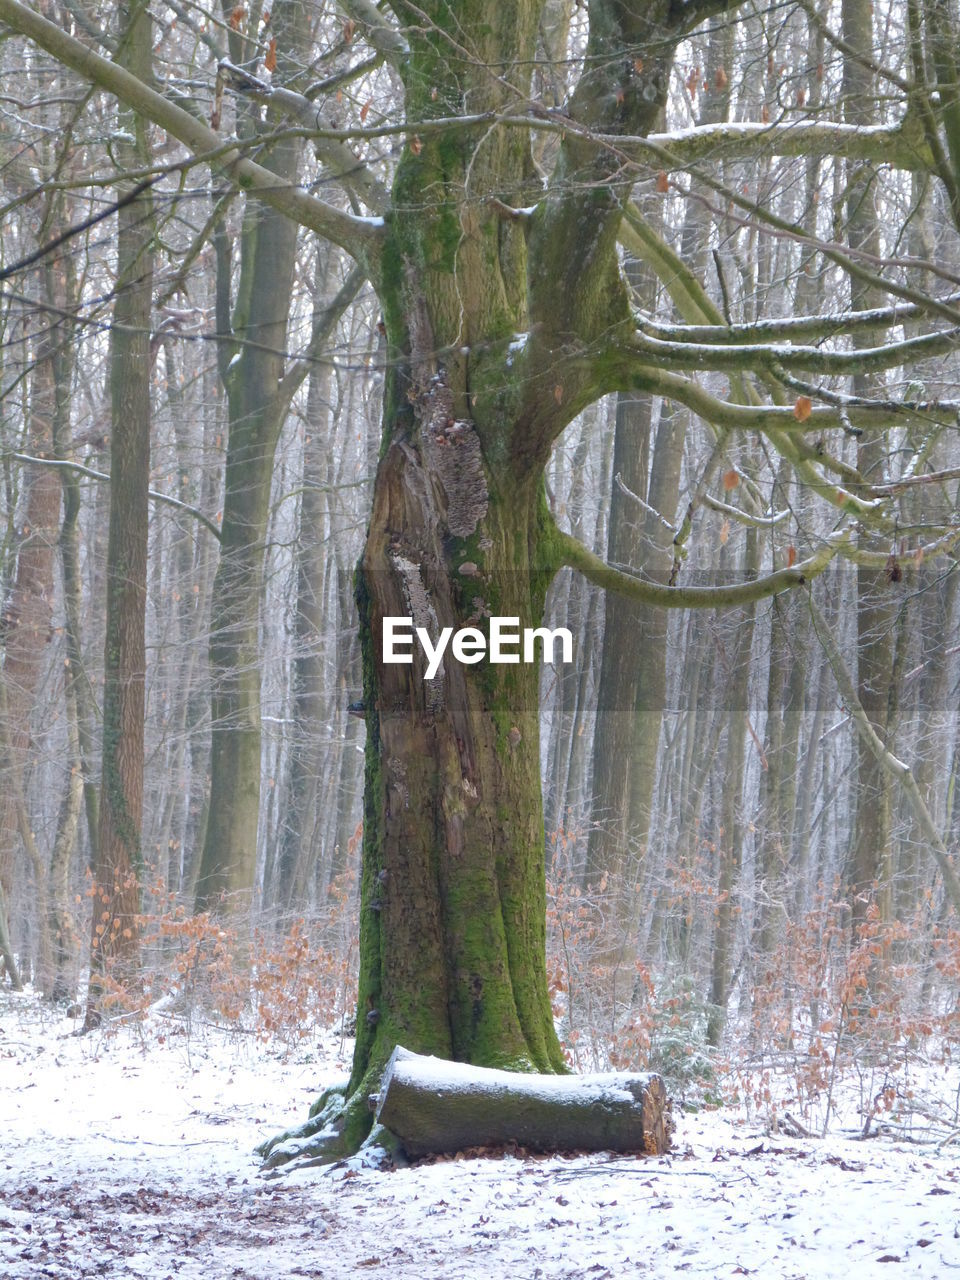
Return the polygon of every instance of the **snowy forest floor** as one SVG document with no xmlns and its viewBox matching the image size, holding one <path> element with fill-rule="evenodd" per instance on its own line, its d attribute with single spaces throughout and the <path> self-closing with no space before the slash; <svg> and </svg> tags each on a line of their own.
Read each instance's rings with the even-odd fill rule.
<svg viewBox="0 0 960 1280">
<path fill-rule="evenodd" d="M 248 1035 L 155 1018 L 110 1034 L 72 1035 L 74 1024 L 27 995 L 0 994 L 0 1276 L 7 1280 L 139 1277 L 143 1280 L 247 1280 L 389 1274 L 393 1278 L 498 1276 L 602 1279 L 636 1275 L 803 1277 L 945 1276 L 960 1271 L 960 1177 L 957 1145 L 843 1137 L 795 1140 L 774 1135 L 735 1107 L 678 1116 L 673 1153 L 661 1159 L 523 1156 L 445 1160 L 387 1173 L 351 1164 L 272 1177 L 259 1175 L 254 1144 L 303 1117 L 322 1084 L 343 1073 L 348 1046 L 329 1038 L 282 1056 Z"/>
</svg>

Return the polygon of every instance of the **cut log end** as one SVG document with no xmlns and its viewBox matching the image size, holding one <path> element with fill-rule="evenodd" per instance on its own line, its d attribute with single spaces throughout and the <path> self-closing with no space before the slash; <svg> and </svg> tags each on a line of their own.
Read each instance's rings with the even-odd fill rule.
<svg viewBox="0 0 960 1280">
<path fill-rule="evenodd" d="M 600 1151 L 657 1155 L 669 1150 L 672 1125 L 669 1100 L 661 1076 L 647 1073 L 616 1073 L 588 1076 L 545 1076 L 479 1068 L 417 1055 L 398 1047 L 389 1061 L 380 1087 L 377 1121 L 397 1137 L 409 1158 L 514 1143 L 533 1152 Z"/>
</svg>

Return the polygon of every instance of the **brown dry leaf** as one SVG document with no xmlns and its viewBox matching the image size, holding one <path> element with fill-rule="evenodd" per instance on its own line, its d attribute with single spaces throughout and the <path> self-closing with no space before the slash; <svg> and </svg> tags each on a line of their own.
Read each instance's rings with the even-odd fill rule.
<svg viewBox="0 0 960 1280">
<path fill-rule="evenodd" d="M 734 490 L 738 486 L 740 481 L 738 474 L 735 469 L 731 468 L 725 472 L 722 478 L 723 488 L 728 492 Z"/>
<path fill-rule="evenodd" d="M 360 118 L 361 124 L 365 122 L 369 113 L 370 105 L 369 101 L 362 106 L 360 113 Z"/>
<path fill-rule="evenodd" d="M 229 24 L 232 29 L 238 30 L 246 16 L 247 12 L 246 8 L 242 5 L 236 5 L 230 15 L 229 20 Z"/>
<path fill-rule="evenodd" d="M 723 67 L 718 67 L 715 77 L 715 88 L 719 91 L 721 91 L 727 87 L 729 80 L 726 72 Z"/>
<path fill-rule="evenodd" d="M 344 42 L 349 44 L 351 42 L 356 29 L 356 22 L 352 19 L 347 19 L 343 25 L 342 31 Z"/>
<path fill-rule="evenodd" d="M 764 103 L 761 108 L 761 122 L 767 125 L 770 121 L 770 114 L 768 105 Z"/>
<path fill-rule="evenodd" d="M 658 172 L 656 180 L 656 190 L 660 193 L 667 193 L 669 190 L 669 180 L 665 171 L 662 170 Z"/>
<path fill-rule="evenodd" d="M 563 399 L 563 388 L 561 384 L 557 384 L 554 388 L 554 399 L 559 406 Z"/>
<path fill-rule="evenodd" d="M 802 108 L 805 103 L 806 93 L 804 87 L 800 86 L 797 91 L 796 99 L 797 101 L 797 106 Z"/>
<path fill-rule="evenodd" d="M 791 544 L 787 548 L 786 553 L 787 567 L 792 568 L 796 562 L 797 558 L 797 551 L 795 546 Z"/>
<path fill-rule="evenodd" d="M 798 422 L 803 422 L 810 418 L 812 411 L 812 402 L 810 398 L 804 395 L 799 395 L 796 400 L 794 407 L 794 416 Z"/>
<path fill-rule="evenodd" d="M 726 545 L 730 534 L 730 520 L 725 518 L 721 526 L 719 537 L 721 545 Z"/>
<path fill-rule="evenodd" d="M 640 57 L 634 59 L 634 69 L 637 74 L 642 73 L 644 65 L 643 61 Z"/>
<path fill-rule="evenodd" d="M 699 67 L 694 67 L 691 71 L 685 83 L 688 91 L 693 99 L 695 98 L 700 82 L 700 71 Z"/>
<path fill-rule="evenodd" d="M 265 69 L 271 73 L 276 70 L 277 64 L 276 38 L 272 37 L 270 40 L 267 54 L 265 58 L 264 65 Z"/>
<path fill-rule="evenodd" d="M 409 142 L 409 146 L 412 153 L 417 156 L 422 152 L 422 143 L 418 135 L 414 135 Z"/>
</svg>

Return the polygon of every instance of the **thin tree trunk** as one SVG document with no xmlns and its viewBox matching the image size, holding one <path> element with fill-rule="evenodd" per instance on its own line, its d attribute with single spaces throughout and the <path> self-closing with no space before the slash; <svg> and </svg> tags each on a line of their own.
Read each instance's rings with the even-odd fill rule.
<svg viewBox="0 0 960 1280">
<path fill-rule="evenodd" d="M 280 832 L 273 900 L 287 909 L 301 909 L 306 877 L 299 869 L 309 865 L 316 817 L 317 784 L 325 752 L 321 734 L 332 730 L 330 710 L 326 705 L 325 649 L 329 639 L 329 623 L 325 618 L 324 580 L 330 566 L 335 563 L 333 551 L 325 543 L 329 527 L 326 467 L 333 450 L 329 426 L 331 414 L 332 367 L 322 360 L 313 365 L 308 380 L 297 562 L 297 585 L 292 719 L 293 723 L 289 778 L 289 801 Z M 314 283 L 313 328 L 320 324 L 332 275 L 333 257 L 327 252 L 318 252 Z"/>
<path fill-rule="evenodd" d="M 196 911 L 221 908 L 241 910 L 251 904 L 257 876 L 261 769 L 259 624 L 274 455 L 287 404 L 281 385 L 297 239 L 296 224 L 275 210 L 251 199 L 246 206 L 242 235 L 240 280 L 232 320 L 229 315 L 230 256 L 223 230 L 219 234 L 217 323 L 220 342 L 220 368 L 230 407 L 220 554 L 213 590 L 210 649 L 212 683 L 210 785 L 207 822 L 196 887 Z M 291 58 L 302 45 L 306 11 L 298 0 L 274 5 L 271 25 L 281 57 L 277 74 L 286 83 L 298 74 Z M 300 148 L 296 139 L 276 143 L 260 159 L 284 185 L 295 182 Z M 231 58 L 240 65 L 254 48 L 233 28 L 230 33 Z M 234 350 L 233 338 L 244 340 Z"/>
<path fill-rule="evenodd" d="M 150 323 L 152 307 L 154 218 L 152 194 L 147 189 L 118 212 L 118 274 L 110 352 L 111 427 L 110 458 L 110 515 L 107 558 L 107 616 L 104 661 L 102 773 L 98 837 L 94 876 L 90 980 L 85 1027 L 98 1026 L 116 991 L 122 997 L 138 979 L 144 729 L 145 625 L 151 401 Z M 134 0 L 121 8 L 122 57 L 127 68 L 147 81 L 151 75 L 152 23 L 147 11 Z M 132 142 L 119 144 L 131 169 L 147 165 L 150 154 L 145 121 L 131 113 L 124 122 Z"/>
<path fill-rule="evenodd" d="M 52 629 L 54 566 L 60 507 L 60 483 L 54 468 L 37 466 L 25 468 L 26 494 L 22 509 L 21 540 L 18 548 L 15 579 L 3 609 L 0 632 L 3 642 L 3 715 L 2 736 L 9 768 L 13 770 L 19 782 L 0 793 L 0 878 L 9 897 L 13 882 L 18 825 L 16 792 L 28 784 L 31 735 L 30 720 L 34 697 L 46 660 Z M 28 441 L 32 455 L 42 458 L 51 456 L 56 405 L 55 353 L 65 331 L 42 315 L 42 330 L 36 342 L 29 400 Z M 46 918 L 38 919 L 41 937 L 46 927 Z"/>
<path fill-rule="evenodd" d="M 854 932 L 865 919 L 871 902 L 878 901 L 883 918 L 890 916 L 890 875 L 890 776 L 862 736 L 858 741 L 855 830 L 846 875 L 851 901 L 851 921 Z M 882 741 L 886 740 L 893 657 L 893 639 L 897 602 L 885 572 L 859 566 L 857 622 L 857 687 L 859 700 L 872 726 Z M 850 50 L 843 63 L 844 115 L 850 124 L 868 124 L 875 113 L 875 91 L 869 61 L 873 53 L 873 7 L 869 0 L 844 0 L 842 7 L 842 31 Z M 846 203 L 847 239 L 853 249 L 879 254 L 881 249 L 873 189 L 868 176 L 858 175 L 848 183 Z M 858 470 L 870 483 L 879 482 L 884 474 L 885 440 L 881 433 L 863 438 L 858 447 Z M 859 309 L 875 304 L 875 293 L 855 280 L 851 280 L 852 305 Z M 855 395 L 869 395 L 874 384 L 870 376 L 858 375 L 853 379 Z"/>
<path fill-rule="evenodd" d="M 727 700 L 727 742 L 723 765 L 723 786 L 719 826 L 716 836 L 719 854 L 716 915 L 711 962 L 710 1009 L 707 1031 L 707 1042 L 715 1046 L 720 1044 L 730 990 L 733 944 L 738 913 L 735 892 L 742 864 L 744 831 L 742 804 L 749 715 L 750 661 L 757 606 L 749 604 L 735 621 L 729 662 L 731 669 L 723 675 L 722 684 Z M 749 577 L 756 572 L 759 560 L 759 537 L 755 529 L 748 528 L 746 535 L 745 569 Z"/>
</svg>

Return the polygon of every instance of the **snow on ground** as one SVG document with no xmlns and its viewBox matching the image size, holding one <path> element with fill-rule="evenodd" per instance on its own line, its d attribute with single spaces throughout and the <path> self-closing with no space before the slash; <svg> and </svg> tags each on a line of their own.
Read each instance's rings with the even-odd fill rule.
<svg viewBox="0 0 960 1280">
<path fill-rule="evenodd" d="M 264 1178 L 251 1149 L 257 1142 L 301 1118 L 320 1087 L 344 1071 L 336 1040 L 282 1057 L 245 1035 L 195 1027 L 187 1037 L 173 1021 L 126 1028 L 114 1035 L 72 1036 L 70 1021 L 51 1015 L 33 996 L 0 997 L 0 1278 L 11 1280 L 139 1277 L 143 1280 L 264 1280 L 362 1275 L 451 1279 L 486 1273 L 520 1279 L 655 1276 L 799 1278 L 946 1277 L 960 1270 L 960 1184 L 956 1145 L 922 1146 L 829 1137 L 824 1141 L 772 1137 L 728 1111 L 679 1117 L 674 1153 L 661 1159 L 595 1157 L 449 1160 L 384 1174 L 352 1165 Z"/>
</svg>

